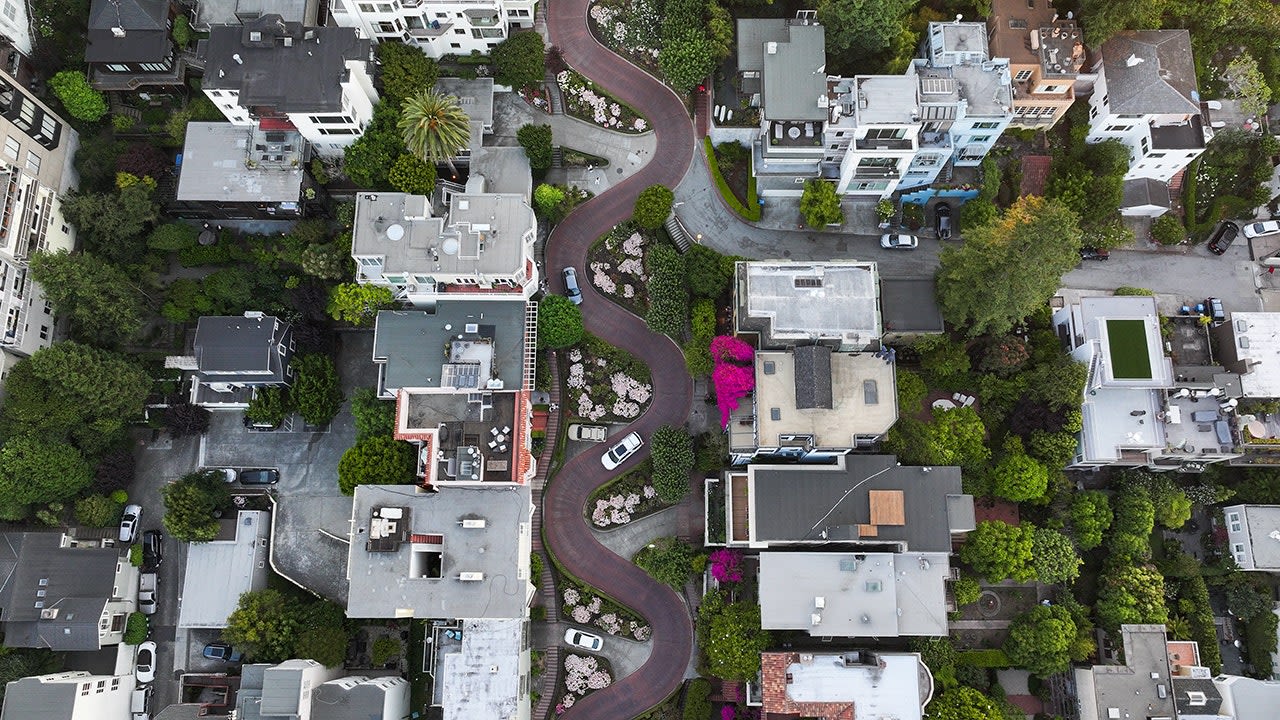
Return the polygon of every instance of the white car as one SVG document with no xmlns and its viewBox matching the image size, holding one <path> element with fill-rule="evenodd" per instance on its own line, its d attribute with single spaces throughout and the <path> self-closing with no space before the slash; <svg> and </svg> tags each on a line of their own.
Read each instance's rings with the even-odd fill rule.
<svg viewBox="0 0 1280 720">
<path fill-rule="evenodd" d="M 914 249 L 918 247 L 918 239 L 915 235 L 891 233 L 882 235 L 880 242 L 881 248 L 892 249 Z"/>
<path fill-rule="evenodd" d="M 599 652 L 603 646 L 603 639 L 599 636 L 576 629 L 571 628 L 566 631 L 564 638 L 565 643 L 571 646 L 594 652 Z"/>
<path fill-rule="evenodd" d="M 1243 227 L 1243 235 L 1247 238 L 1253 238 L 1265 235 L 1280 233 L 1280 221 L 1270 220 L 1251 223 Z"/>
<path fill-rule="evenodd" d="M 129 504 L 124 510 L 120 524 L 118 537 L 121 542 L 132 542 L 138 533 L 138 528 L 142 511 L 142 506 L 135 504 Z"/>
<path fill-rule="evenodd" d="M 156 656 L 157 644 L 152 641 L 145 641 L 138 646 L 135 663 L 135 673 L 138 684 L 146 684 L 154 681 L 156 672 Z"/>
<path fill-rule="evenodd" d="M 643 441 L 637 432 L 632 432 L 607 451 L 602 458 L 602 463 L 605 469 L 614 470 L 643 446 Z"/>
<path fill-rule="evenodd" d="M 568 430 L 569 439 L 578 441 L 591 442 L 603 442 L 607 439 L 608 429 L 606 426 L 574 423 L 569 425 Z"/>
</svg>

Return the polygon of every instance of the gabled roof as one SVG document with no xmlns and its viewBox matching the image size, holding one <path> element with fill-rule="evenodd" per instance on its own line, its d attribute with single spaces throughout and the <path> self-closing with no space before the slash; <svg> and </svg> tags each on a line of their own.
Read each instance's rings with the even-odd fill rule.
<svg viewBox="0 0 1280 720">
<path fill-rule="evenodd" d="M 16 647 L 46 647 L 58 650 L 95 650 L 99 648 L 98 621 L 104 605 L 113 597 L 115 576 L 119 553 L 112 548 L 62 548 L 60 534 L 55 532 L 14 532 L 0 535 L 0 570 L 3 574 L 0 589 L 0 621 L 5 622 L 5 644 Z M 56 617 L 41 618 L 45 610 L 57 610 Z"/>
<path fill-rule="evenodd" d="M 1149 178 L 1135 178 L 1137 179 L 1126 180 L 1123 185 L 1123 193 L 1122 208 L 1129 208 L 1155 206 L 1166 208 L 1170 207 L 1170 197 L 1168 184 Z"/>
<path fill-rule="evenodd" d="M 205 316 L 198 320 L 194 344 L 194 351 L 199 371 L 204 378 L 217 381 L 227 377 L 226 382 L 233 382 L 237 376 L 246 376 L 257 382 L 283 381 L 283 362 L 278 347 L 290 331 L 289 325 L 272 316 L 260 315 L 255 317 L 237 316 Z"/>
<path fill-rule="evenodd" d="M 95 0 L 91 5 L 85 52 L 86 61 L 93 63 L 128 62 L 146 62 L 162 60 L 171 50 L 168 27 L 169 3 L 165 0 Z"/>
<path fill-rule="evenodd" d="M 1111 113 L 1140 115 L 1159 114 L 1200 114 L 1195 69 L 1189 31 L 1181 29 L 1130 31 L 1115 35 L 1102 45 L 1103 69 Z"/>
<path fill-rule="evenodd" d="M 797 409 L 832 408 L 831 348 L 824 346 L 804 346 L 794 349 L 795 374 L 795 404 Z"/>
</svg>

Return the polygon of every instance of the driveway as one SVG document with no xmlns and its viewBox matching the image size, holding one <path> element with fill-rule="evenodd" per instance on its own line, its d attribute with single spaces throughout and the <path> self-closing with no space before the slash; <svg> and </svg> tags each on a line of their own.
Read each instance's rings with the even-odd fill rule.
<svg viewBox="0 0 1280 720">
<path fill-rule="evenodd" d="M 1226 311 L 1262 311 L 1262 302 L 1257 289 L 1259 266 L 1249 259 L 1248 244 L 1236 241 L 1223 257 L 1212 255 L 1202 245 L 1187 248 L 1186 252 L 1113 250 L 1109 261 L 1086 261 L 1062 278 L 1063 287 L 1081 289 L 1112 290 L 1121 286 L 1136 286 L 1150 289 L 1162 295 L 1173 296 L 1162 302 L 1161 311 L 1175 314 L 1180 304 L 1195 304 L 1210 296 L 1222 298 Z"/>
<path fill-rule="evenodd" d="M 339 333 L 338 370 L 347 401 L 325 432 L 279 431 L 264 432 L 250 431 L 243 424 L 241 411 L 217 412 L 201 447 L 200 464 L 209 467 L 274 467 L 280 469 L 280 482 L 270 489 L 276 500 L 271 556 L 274 569 L 289 579 L 345 607 L 348 589 L 346 578 L 347 540 L 352 500 L 338 491 L 336 469 L 342 454 L 355 443 L 354 423 L 349 408 L 349 396 L 358 387 L 375 387 L 377 372 L 371 360 L 373 333 L 369 331 Z M 295 419 L 295 426 L 301 429 L 301 422 Z"/>
<path fill-rule="evenodd" d="M 595 447 L 573 458 L 550 482 L 544 495 L 543 520 L 547 547 L 568 572 L 632 607 L 651 624 L 653 654 L 634 672 L 575 704 L 564 716 L 569 720 L 631 718 L 658 704 L 680 686 L 693 648 L 693 628 L 689 612 L 680 596 L 601 544 L 587 525 L 582 511 L 591 492 L 610 477 L 599 465 L 604 447 Z M 635 199 L 643 189 L 655 183 L 674 188 L 687 171 L 695 144 L 692 124 L 682 101 L 661 83 L 595 42 L 584 23 L 589 0 L 559 0 L 549 6 L 548 27 L 555 44 L 563 50 L 565 61 L 644 114 L 656 130 L 653 158 L 635 173 L 572 212 L 550 235 L 546 249 L 548 267 L 584 267 L 588 248 L 600 236 L 631 215 Z M 582 307 L 586 329 L 612 344 L 631 352 L 652 370 L 653 402 L 643 416 L 628 428 L 648 437 L 661 425 L 683 426 L 689 416 L 693 385 L 685 369 L 681 350 L 668 338 L 651 332 L 642 320 L 609 301 L 587 284 Z M 648 446 L 616 472 L 624 472 L 642 459 Z M 559 291 L 560 276 L 549 278 Z"/>
</svg>

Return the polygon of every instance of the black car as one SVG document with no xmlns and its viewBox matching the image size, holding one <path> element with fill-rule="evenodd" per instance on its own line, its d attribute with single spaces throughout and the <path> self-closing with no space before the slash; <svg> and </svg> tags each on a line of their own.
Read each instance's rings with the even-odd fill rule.
<svg viewBox="0 0 1280 720">
<path fill-rule="evenodd" d="M 246 485 L 265 485 L 274 484 L 279 481 L 279 471 L 276 469 L 246 469 L 239 471 L 238 478 L 240 483 Z"/>
<path fill-rule="evenodd" d="M 1226 321 L 1225 311 L 1221 300 L 1216 297 L 1207 297 L 1204 303 L 1206 313 L 1216 325 Z"/>
<path fill-rule="evenodd" d="M 1082 247 L 1080 253 L 1082 260 L 1089 260 L 1104 261 L 1109 260 L 1109 252 L 1106 248 Z"/>
<path fill-rule="evenodd" d="M 1239 232 L 1239 228 L 1234 222 L 1223 222 L 1211 238 L 1208 244 L 1208 250 L 1215 255 L 1223 255 L 1231 245 Z"/>
<path fill-rule="evenodd" d="M 951 238 L 952 232 L 952 210 L 949 204 L 945 203 L 938 203 L 935 207 L 935 228 L 937 240 L 947 240 Z"/>
<path fill-rule="evenodd" d="M 155 530 L 147 530 L 142 537 L 143 559 L 143 567 L 147 570 L 151 570 L 159 567 L 162 563 L 163 558 L 162 551 L 163 535 L 161 531 Z"/>
</svg>

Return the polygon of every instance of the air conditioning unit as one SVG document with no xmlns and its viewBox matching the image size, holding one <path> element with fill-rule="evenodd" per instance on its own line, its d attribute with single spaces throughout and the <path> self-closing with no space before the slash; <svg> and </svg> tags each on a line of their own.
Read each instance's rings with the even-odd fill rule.
<svg viewBox="0 0 1280 720">
<path fill-rule="evenodd" d="M 471 334 L 478 333 L 478 323 L 466 323 L 464 329 L 465 332 Z"/>
<path fill-rule="evenodd" d="M 482 581 L 484 578 L 484 572 L 468 571 L 460 573 L 458 579 L 465 582 L 471 582 Z"/>
<path fill-rule="evenodd" d="M 486 527 L 486 520 L 482 518 L 477 518 L 475 519 L 463 519 L 461 524 L 464 529 L 482 529 Z"/>
</svg>

